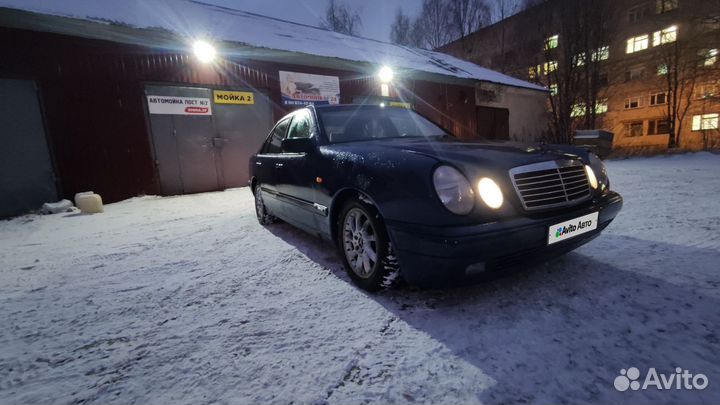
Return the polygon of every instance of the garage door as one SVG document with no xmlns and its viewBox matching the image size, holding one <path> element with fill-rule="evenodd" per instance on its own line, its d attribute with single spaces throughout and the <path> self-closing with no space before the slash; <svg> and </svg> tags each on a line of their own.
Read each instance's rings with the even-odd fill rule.
<svg viewBox="0 0 720 405">
<path fill-rule="evenodd" d="M 477 107 L 477 125 L 478 135 L 483 138 L 494 140 L 509 140 L 509 109 L 486 107 Z"/>
<path fill-rule="evenodd" d="M 58 200 L 52 163 L 46 138 L 35 84 L 33 81 L 21 80 L 0 79 L 0 162 L 0 218 L 12 216 L 38 208 L 45 202 L 53 202 Z"/>
<path fill-rule="evenodd" d="M 146 85 L 145 90 L 158 175 L 163 194 L 169 195 L 220 190 L 247 185 L 249 157 L 258 150 L 272 125 L 271 102 L 263 93 L 246 89 L 220 89 L 172 86 Z"/>
</svg>

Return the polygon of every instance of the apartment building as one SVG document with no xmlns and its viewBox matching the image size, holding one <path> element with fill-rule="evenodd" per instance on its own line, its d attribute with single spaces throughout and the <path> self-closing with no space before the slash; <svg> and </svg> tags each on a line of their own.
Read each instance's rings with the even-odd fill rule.
<svg viewBox="0 0 720 405">
<path fill-rule="evenodd" d="M 578 78 L 569 71 L 594 72 L 592 86 L 584 88 L 569 113 L 573 122 L 572 129 L 587 129 L 585 102 L 589 88 L 593 88 L 594 127 L 615 133 L 614 148 L 632 151 L 661 151 L 671 146 L 692 150 L 720 148 L 720 54 L 720 2 L 713 0 L 602 0 L 574 3 L 567 0 L 550 0 L 440 48 L 444 52 L 513 76 L 543 84 L 552 90 L 548 100 L 548 127 L 550 132 L 558 105 L 569 98 L 562 88 Z M 567 11 L 569 7 L 605 7 L 581 23 L 574 24 L 574 14 Z M 592 49 L 584 48 L 590 40 L 585 34 L 593 29 L 598 31 Z"/>
</svg>

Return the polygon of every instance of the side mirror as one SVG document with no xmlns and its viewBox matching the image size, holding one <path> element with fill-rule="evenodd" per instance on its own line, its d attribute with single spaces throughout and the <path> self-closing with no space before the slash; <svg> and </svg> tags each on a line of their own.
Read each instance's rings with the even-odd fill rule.
<svg viewBox="0 0 720 405">
<path fill-rule="evenodd" d="M 281 147 L 283 152 L 288 153 L 307 153 L 311 151 L 314 147 L 314 143 L 312 138 L 287 138 L 282 141 Z"/>
</svg>

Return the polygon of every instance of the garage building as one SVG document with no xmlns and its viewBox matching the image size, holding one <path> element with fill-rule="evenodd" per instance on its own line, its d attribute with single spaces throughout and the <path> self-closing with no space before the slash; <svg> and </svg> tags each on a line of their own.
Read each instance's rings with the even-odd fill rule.
<svg viewBox="0 0 720 405">
<path fill-rule="evenodd" d="M 37 208 L 44 202 L 71 197 L 77 192 L 95 190 L 107 203 L 143 194 L 171 195 L 219 190 L 247 185 L 249 156 L 256 152 L 275 121 L 291 110 L 308 103 L 389 103 L 413 108 L 462 137 L 529 140 L 543 132 L 546 89 L 440 53 L 420 50 L 353 36 L 196 1 L 176 0 L 106 2 L 19 0 L 0 0 L 0 142 L 0 218 Z M 392 80 L 378 78 L 378 71 L 385 65 L 393 72 Z"/>
</svg>

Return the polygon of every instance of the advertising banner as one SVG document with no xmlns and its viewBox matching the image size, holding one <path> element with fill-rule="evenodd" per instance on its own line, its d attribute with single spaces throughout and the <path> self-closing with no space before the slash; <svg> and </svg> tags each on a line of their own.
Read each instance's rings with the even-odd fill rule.
<svg viewBox="0 0 720 405">
<path fill-rule="evenodd" d="M 150 114 L 190 115 L 212 115 L 210 99 L 207 98 L 182 97 L 147 95 L 147 101 Z"/>
<path fill-rule="evenodd" d="M 283 105 L 334 104 L 339 104 L 340 96 L 339 78 L 335 76 L 327 76 L 293 72 L 279 71 L 280 80 Z"/>
</svg>

